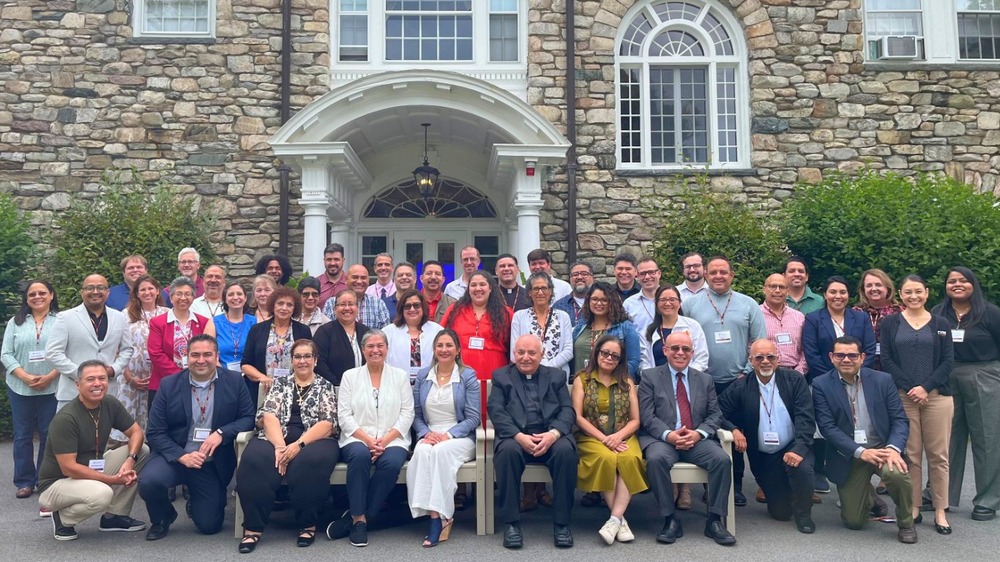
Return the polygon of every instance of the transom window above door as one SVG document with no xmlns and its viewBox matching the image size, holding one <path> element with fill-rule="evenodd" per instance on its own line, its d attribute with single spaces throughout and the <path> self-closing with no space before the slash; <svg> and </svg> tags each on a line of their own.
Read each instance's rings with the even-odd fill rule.
<svg viewBox="0 0 1000 562">
<path fill-rule="evenodd" d="M 401 219 L 432 218 L 456 219 L 469 218 L 497 218 L 497 213 L 495 207 L 484 194 L 458 181 L 442 179 L 438 187 L 430 198 L 420 196 L 415 181 L 411 178 L 386 189 L 374 196 L 364 210 L 364 218 L 397 218 Z"/>
</svg>

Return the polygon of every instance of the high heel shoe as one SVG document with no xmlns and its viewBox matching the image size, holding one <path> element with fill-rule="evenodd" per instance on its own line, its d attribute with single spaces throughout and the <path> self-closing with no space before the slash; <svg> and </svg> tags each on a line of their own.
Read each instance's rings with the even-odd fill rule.
<svg viewBox="0 0 1000 562">
<path fill-rule="evenodd" d="M 443 527 L 441 518 L 430 518 L 430 529 L 428 535 L 424 537 L 423 547 L 428 548 L 436 546 L 440 540 Z"/>
<path fill-rule="evenodd" d="M 442 529 L 439 538 L 439 542 L 445 542 L 448 540 L 454 521 L 454 517 L 446 520 L 442 519 Z"/>
</svg>

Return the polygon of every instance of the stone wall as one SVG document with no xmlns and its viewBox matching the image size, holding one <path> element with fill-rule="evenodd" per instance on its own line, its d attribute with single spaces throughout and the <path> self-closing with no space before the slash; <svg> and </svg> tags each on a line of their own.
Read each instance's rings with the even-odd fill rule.
<svg viewBox="0 0 1000 562">
<path fill-rule="evenodd" d="M 937 171 L 961 179 L 984 191 L 1000 193 L 1000 64 L 975 67 L 957 65 L 931 68 L 918 62 L 892 65 L 864 63 L 861 0 L 719 0 L 740 19 L 748 47 L 752 149 L 750 169 L 711 176 L 710 185 L 768 209 L 792 194 L 797 182 L 818 182 L 828 170 L 852 172 L 863 166 L 902 172 Z M 575 22 L 577 83 L 579 232 L 580 256 L 610 273 L 612 255 L 623 248 L 640 254 L 655 232 L 656 220 L 639 215 L 643 198 L 670 196 L 685 179 L 649 171 L 616 172 L 615 36 L 634 0 L 586 0 L 578 2 Z M 528 100 L 556 124 L 565 128 L 565 0 L 532 0 Z M 554 175 L 541 217 L 543 245 L 564 261 L 566 242 L 566 175 Z"/>
<path fill-rule="evenodd" d="M 3 3 L 0 13 L 0 189 L 14 193 L 20 207 L 30 212 L 35 225 L 48 227 L 54 213 L 67 207 L 72 199 L 94 195 L 102 170 L 113 167 L 134 167 L 148 178 L 165 180 L 196 196 L 219 214 L 216 248 L 234 275 L 249 275 L 256 257 L 278 249 L 278 198 L 277 164 L 265 141 L 279 128 L 280 0 L 217 0 L 217 39 L 208 41 L 154 42 L 132 39 L 130 3 L 122 0 L 21 0 Z M 295 0 L 293 14 L 292 113 L 328 91 L 329 36 L 327 0 Z M 301 214 L 293 203 L 290 239 L 292 256 L 301 256 Z"/>
</svg>

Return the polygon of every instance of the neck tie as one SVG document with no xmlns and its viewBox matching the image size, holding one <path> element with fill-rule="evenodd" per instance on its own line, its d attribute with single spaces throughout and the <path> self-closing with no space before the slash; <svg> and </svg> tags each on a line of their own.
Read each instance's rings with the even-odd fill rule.
<svg viewBox="0 0 1000 562">
<path fill-rule="evenodd" d="M 386 298 L 387 294 L 386 289 L 383 287 L 381 290 L 381 298 Z"/>
<path fill-rule="evenodd" d="M 694 429 L 691 414 L 690 403 L 684 382 L 681 373 L 677 373 L 677 385 L 676 398 L 682 426 L 690 429 Z"/>
</svg>

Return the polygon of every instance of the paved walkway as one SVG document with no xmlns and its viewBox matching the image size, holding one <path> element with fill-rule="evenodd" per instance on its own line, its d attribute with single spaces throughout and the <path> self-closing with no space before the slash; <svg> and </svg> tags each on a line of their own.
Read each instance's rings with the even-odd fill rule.
<svg viewBox="0 0 1000 562">
<path fill-rule="evenodd" d="M 749 476 L 745 479 L 750 505 L 737 509 L 737 546 L 729 548 L 721 547 L 702 535 L 704 506 L 696 499 L 693 511 L 680 513 L 686 535 L 672 546 L 660 545 L 653 539 L 662 524 L 651 493 L 636 497 L 627 515 L 637 539 L 634 543 L 605 546 L 596 533 L 608 514 L 602 509 L 575 507 L 573 528 L 576 546 L 568 551 L 552 547 L 550 513 L 546 507 L 526 515 L 522 525 L 525 531 L 525 547 L 520 554 L 503 550 L 501 535 L 476 537 L 474 507 L 460 513 L 449 541 L 429 550 L 419 547 L 427 525 L 422 521 L 370 532 L 370 546 L 357 550 L 345 540 L 331 542 L 322 537 L 309 549 L 295 547 L 295 528 L 290 512 L 277 512 L 255 553 L 239 556 L 232 533 L 233 509 L 231 497 L 224 532 L 214 536 L 198 535 L 184 513 L 182 498 L 176 504 L 181 516 L 168 537 L 155 543 L 144 541 L 144 533 L 99 533 L 96 517 L 78 526 L 79 540 L 59 543 L 52 538 L 51 522 L 37 516 L 37 495 L 27 500 L 14 499 L 10 443 L 0 444 L 0 480 L 8 485 L 0 497 L 0 559 L 12 561 L 109 560 L 135 561 L 250 560 L 299 560 L 347 557 L 358 560 L 447 560 L 451 562 L 497 560 L 531 556 L 551 560 L 659 560 L 677 556 L 687 560 L 835 560 L 839 561 L 920 560 L 983 562 L 1000 559 L 1000 520 L 982 523 L 970 520 L 972 488 L 971 455 L 961 508 L 952 510 L 950 521 L 955 533 L 948 537 L 935 534 L 929 517 L 918 527 L 919 541 L 915 546 L 898 543 L 894 524 L 872 523 L 862 531 L 849 531 L 839 522 L 835 492 L 824 496 L 824 504 L 815 506 L 813 516 L 819 530 L 812 536 L 799 534 L 792 523 L 775 522 L 768 517 L 764 505 L 753 502 L 754 484 Z M 138 498 L 132 516 L 149 521 L 142 500 Z"/>
</svg>

